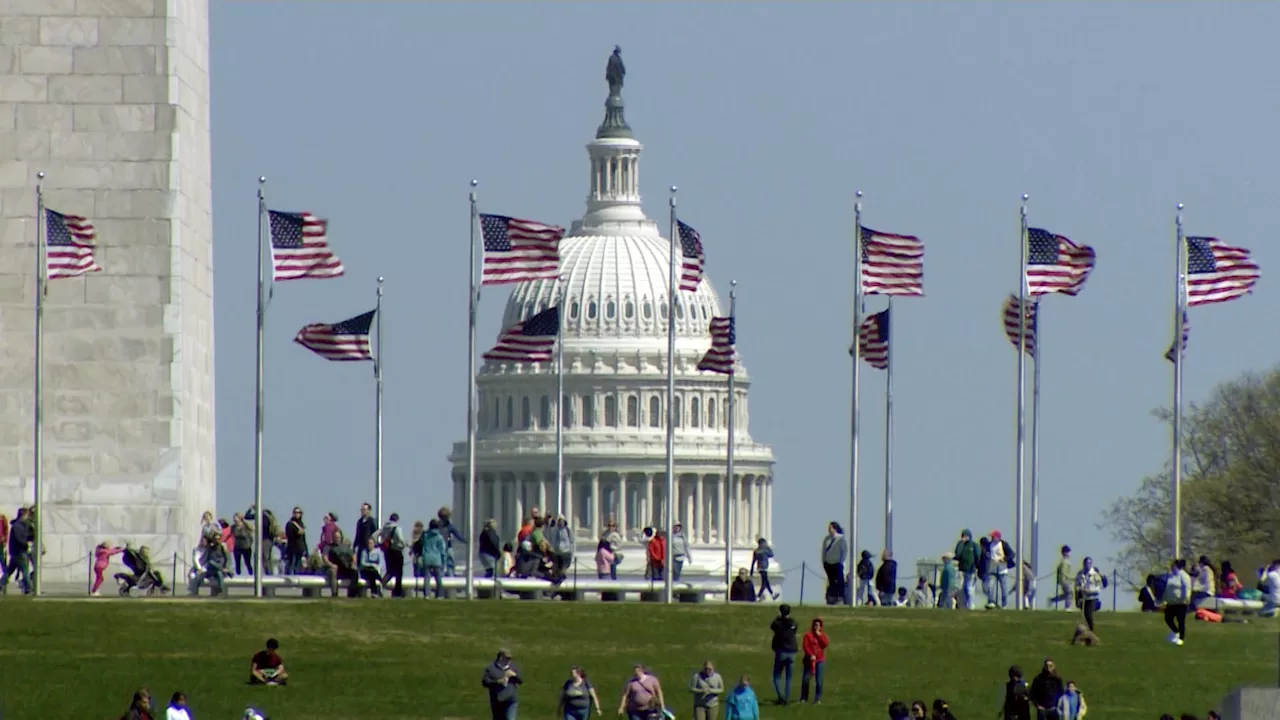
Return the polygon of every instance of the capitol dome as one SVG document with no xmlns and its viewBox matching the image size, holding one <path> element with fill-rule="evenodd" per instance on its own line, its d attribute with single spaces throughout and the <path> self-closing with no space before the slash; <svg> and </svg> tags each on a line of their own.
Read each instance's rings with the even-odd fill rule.
<svg viewBox="0 0 1280 720">
<path fill-rule="evenodd" d="M 577 539 L 579 562 L 594 572 L 590 554 L 602 533 L 615 523 L 628 545 L 638 543 L 645 527 L 670 528 L 666 512 L 666 416 L 669 313 L 675 313 L 675 392 L 672 404 L 675 414 L 676 522 L 682 524 L 693 555 L 683 574 L 721 576 L 724 568 L 724 532 L 729 384 L 726 376 L 697 370 L 697 363 L 710 346 L 710 319 L 729 314 L 705 276 L 695 292 L 677 292 L 673 307 L 669 294 L 670 244 L 657 223 L 644 214 L 639 188 L 639 160 L 643 148 L 625 121 L 621 96 L 615 89 L 606 102 L 606 116 L 587 148 L 591 165 L 585 216 L 573 223 L 560 244 L 560 278 L 514 284 L 504 312 L 503 329 L 556 305 L 561 308 L 564 396 L 557 399 L 557 364 L 486 361 L 477 374 L 475 465 L 477 523 L 493 518 L 503 539 L 512 537 L 533 508 L 568 517 Z M 757 538 L 771 536 L 773 451 L 750 438 L 748 393 L 751 383 L 739 358 L 734 377 L 734 436 L 733 565 L 747 566 Z M 469 451 L 465 441 L 453 445 L 454 508 L 466 508 Z M 561 412 L 565 498 L 557 509 L 556 416 Z M 620 571 L 639 573 L 644 552 L 634 546 Z"/>
</svg>

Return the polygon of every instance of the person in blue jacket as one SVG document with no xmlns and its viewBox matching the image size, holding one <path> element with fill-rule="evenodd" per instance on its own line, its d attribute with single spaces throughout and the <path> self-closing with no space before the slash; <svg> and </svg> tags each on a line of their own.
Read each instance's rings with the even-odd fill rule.
<svg viewBox="0 0 1280 720">
<path fill-rule="evenodd" d="M 724 699 L 725 711 L 724 720 L 760 720 L 760 712 L 758 700 L 749 682 L 748 676 L 743 675 L 738 684 Z"/>
<path fill-rule="evenodd" d="M 442 576 L 447 567 L 448 555 L 447 541 L 441 530 L 440 524 L 437 519 L 432 519 L 422 538 L 422 553 L 419 558 L 424 576 L 423 592 L 426 597 L 430 582 L 433 578 L 435 582 L 434 597 L 438 598 L 442 597 Z"/>
</svg>

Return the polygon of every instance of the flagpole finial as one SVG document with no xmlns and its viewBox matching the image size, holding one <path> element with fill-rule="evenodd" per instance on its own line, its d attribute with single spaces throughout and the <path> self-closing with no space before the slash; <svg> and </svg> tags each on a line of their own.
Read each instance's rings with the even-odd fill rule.
<svg viewBox="0 0 1280 720">
<path fill-rule="evenodd" d="M 669 204 L 671 208 L 676 207 L 676 195 L 678 191 L 678 187 L 675 185 L 671 185 L 669 189 L 670 195 Z"/>
<path fill-rule="evenodd" d="M 1025 193 L 1021 194 L 1021 199 L 1023 202 L 1027 202 L 1029 198 L 1029 194 Z"/>
<path fill-rule="evenodd" d="M 37 174 L 37 178 L 42 181 L 45 177 L 46 176 L 44 171 L 38 171 Z"/>
<path fill-rule="evenodd" d="M 472 179 L 470 182 L 470 186 L 473 188 L 477 187 L 479 183 L 478 179 Z"/>
<path fill-rule="evenodd" d="M 1182 211 L 1185 207 L 1183 203 L 1180 202 L 1176 204 L 1176 208 L 1178 211 Z"/>
<path fill-rule="evenodd" d="M 259 176 L 258 180 L 259 184 L 265 184 L 267 180 L 266 176 Z"/>
</svg>

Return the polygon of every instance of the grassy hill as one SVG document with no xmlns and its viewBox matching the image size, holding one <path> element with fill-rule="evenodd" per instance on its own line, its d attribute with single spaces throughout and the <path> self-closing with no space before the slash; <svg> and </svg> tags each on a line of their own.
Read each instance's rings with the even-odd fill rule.
<svg viewBox="0 0 1280 720">
<path fill-rule="evenodd" d="M 487 705 L 478 677 L 499 645 L 512 649 L 527 681 L 521 697 L 522 718 L 552 718 L 559 687 L 572 664 L 582 664 L 600 690 L 607 717 L 611 716 L 631 664 L 643 661 L 660 676 L 677 717 L 688 718 L 687 679 L 703 659 L 713 659 L 728 683 L 747 673 L 763 700 L 772 700 L 768 624 L 775 610 L 763 607 L 621 605 L 517 602 L 350 601 L 14 600 L 0 602 L 0 700 L 5 718 L 116 718 L 124 711 L 133 690 L 146 685 L 162 704 L 175 689 L 188 693 L 195 717 L 213 720 L 237 718 L 248 702 L 266 710 L 274 720 L 307 720 L 487 718 Z M 960 612 L 805 607 L 796 613 L 803 628 L 816 612 L 825 618 L 831 640 L 824 705 L 763 710 L 765 718 L 882 718 L 889 700 L 947 698 L 959 719 L 995 717 L 1007 666 L 1017 662 L 1031 675 L 1047 655 L 1084 690 L 1093 718 L 1154 720 L 1162 712 L 1193 712 L 1201 716 L 1237 684 L 1273 684 L 1277 677 L 1277 638 L 1274 625 L 1192 625 L 1186 647 L 1169 646 L 1160 617 L 1134 614 L 1099 614 L 1100 648 L 1068 647 L 1076 616 L 1068 613 Z M 278 638 L 292 679 L 287 688 L 247 687 L 248 658 L 270 636 Z"/>
</svg>

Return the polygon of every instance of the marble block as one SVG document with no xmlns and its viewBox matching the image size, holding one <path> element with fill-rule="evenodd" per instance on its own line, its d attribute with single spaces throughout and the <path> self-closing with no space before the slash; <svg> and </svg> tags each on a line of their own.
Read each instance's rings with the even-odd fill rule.
<svg viewBox="0 0 1280 720">
<path fill-rule="evenodd" d="M 1222 701 L 1220 713 L 1225 720 L 1273 720 L 1280 717 L 1280 687 L 1238 687 Z"/>
</svg>

